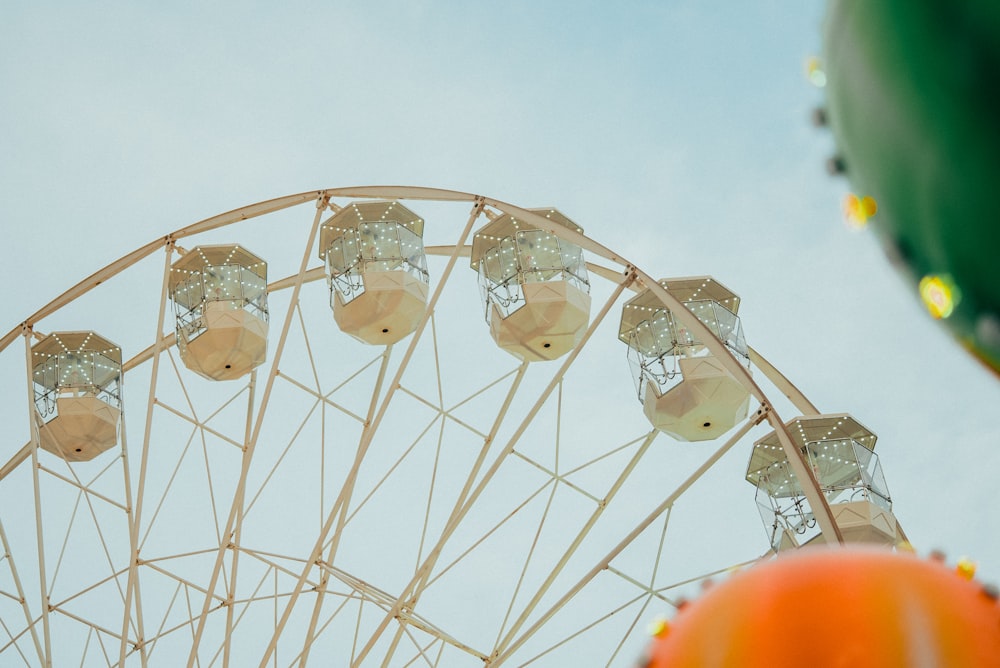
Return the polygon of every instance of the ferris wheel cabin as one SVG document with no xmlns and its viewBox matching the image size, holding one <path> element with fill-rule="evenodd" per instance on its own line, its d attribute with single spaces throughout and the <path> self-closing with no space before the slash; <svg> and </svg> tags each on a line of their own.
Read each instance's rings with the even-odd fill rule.
<svg viewBox="0 0 1000 668">
<path fill-rule="evenodd" d="M 590 301 L 588 276 L 581 248 L 549 232 L 507 214 L 503 214 L 490 221 L 474 235 L 470 266 L 478 272 L 480 289 L 491 335 L 499 347 L 520 359 L 531 361 L 553 360 L 567 353 L 579 343 L 589 322 Z M 531 209 L 556 224 L 581 233 L 581 228 L 555 209 Z"/>
<path fill-rule="evenodd" d="M 230 380 L 243 376 L 265 361 L 268 327 L 266 276 L 266 262 L 239 245 L 196 246 L 172 265 L 169 281 L 170 296 L 175 308 L 177 344 L 184 364 L 193 371 L 211 380 Z"/>
<path fill-rule="evenodd" d="M 426 312 L 429 279 L 422 237 L 424 220 L 398 202 L 356 202 L 340 210 L 323 224 L 320 234 L 319 257 L 324 260 L 330 291 L 330 304 L 339 328 L 344 332 L 368 344 L 381 345 L 395 343 L 413 332 Z"/>
<path fill-rule="evenodd" d="M 659 299 L 651 290 L 647 289 L 627 302 L 623 308 L 618 338 L 628 345 L 628 355 L 639 400 L 643 403 L 645 416 L 655 428 L 681 441 L 703 441 L 717 438 L 745 419 L 748 413 L 750 394 L 725 368 L 722 364 Z M 658 283 L 680 301 L 739 359 L 748 361 L 749 352 L 738 316 L 739 297 L 710 277 L 663 279 Z"/>
<path fill-rule="evenodd" d="M 786 424 L 794 442 L 805 458 L 831 508 L 836 523 L 845 541 L 849 542 L 894 545 L 899 541 L 898 523 L 892 512 L 892 503 L 878 458 L 874 451 L 877 436 L 848 414 L 797 417 Z M 824 542 L 816 527 L 815 517 L 774 431 L 755 443 L 745 479 L 757 487 L 757 504 L 773 548 L 779 550 L 796 547 L 808 542 Z"/>
<path fill-rule="evenodd" d="M 40 418 L 39 443 L 42 448 L 70 462 L 88 461 L 116 445 L 121 408 L 121 351 L 119 347 L 93 332 L 54 332 L 32 347 L 32 370 L 35 407 Z"/>
</svg>

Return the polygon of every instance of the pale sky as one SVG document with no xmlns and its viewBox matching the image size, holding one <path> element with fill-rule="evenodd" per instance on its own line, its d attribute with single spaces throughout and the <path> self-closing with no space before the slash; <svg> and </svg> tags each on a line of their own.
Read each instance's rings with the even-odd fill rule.
<svg viewBox="0 0 1000 668">
<path fill-rule="evenodd" d="M 806 58 L 821 51 L 821 2 L 763 1 L 754 3 L 644 2 L 324 2 L 254 3 L 2 2 L 0 6 L 0 216 L 5 241 L 0 250 L 6 288 L 0 297 L 6 332 L 77 281 L 133 249 L 197 220 L 256 201 L 317 188 L 385 184 L 433 186 L 483 194 L 526 207 L 556 206 L 598 240 L 657 277 L 711 274 L 742 297 L 741 316 L 748 341 L 788 376 L 823 412 L 848 412 L 874 431 L 896 514 L 919 553 L 937 548 L 978 561 L 983 580 L 1000 581 L 1000 553 L 992 487 L 1000 469 L 996 417 L 1000 384 L 934 323 L 885 260 L 872 233 L 847 229 L 839 210 L 847 182 L 826 175 L 823 161 L 835 151 L 829 132 L 810 126 L 809 114 L 824 98 L 803 76 Z M 23 359 L 20 340 L 0 357 L 10 400 L 5 420 L 24 421 Z M 0 464 L 23 444 L 25 427 L 0 443 Z M 753 488 L 735 478 L 744 503 L 753 508 Z M 768 549 L 763 528 L 757 526 L 760 553 Z"/>
</svg>

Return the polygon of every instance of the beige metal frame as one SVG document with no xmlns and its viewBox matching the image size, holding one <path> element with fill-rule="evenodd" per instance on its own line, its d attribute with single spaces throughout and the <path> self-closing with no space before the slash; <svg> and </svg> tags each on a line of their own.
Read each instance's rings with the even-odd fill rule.
<svg viewBox="0 0 1000 668">
<path fill-rule="evenodd" d="M 265 605 L 274 608 L 259 666 L 305 664 L 327 630 L 357 607 L 354 641 L 336 661 L 353 665 L 452 665 L 453 651 L 488 666 L 531 663 L 567 645 L 617 615 L 635 612 L 625 634 L 611 639 L 609 663 L 619 657 L 651 604 L 673 605 L 672 593 L 694 578 L 663 585 L 661 563 L 670 515 L 679 499 L 758 424 L 767 421 L 776 432 L 829 543 L 843 542 L 827 503 L 772 402 L 744 366 L 684 305 L 628 260 L 586 236 L 530 210 L 479 195 L 427 188 L 373 186 L 312 191 L 258 203 L 203 220 L 149 243 L 92 274 L 0 338 L 0 353 L 21 335 L 28 351 L 28 401 L 32 438 L 0 468 L 0 488 L 29 464 L 33 493 L 35 553 L 14 557 L 0 516 L 0 532 L 10 573 L 26 625 L 0 636 L 0 659 L 17 654 L 31 665 L 19 640 L 28 634 L 40 665 L 51 665 L 53 614 L 71 618 L 88 629 L 87 648 L 113 640 L 115 647 L 101 650 L 109 665 L 157 665 L 157 648 L 188 634 L 187 665 L 234 665 L 237 638 Z M 630 454 L 600 493 L 594 493 L 574 483 L 570 475 L 611 455 L 607 452 L 567 473 L 538 460 L 519 447 L 542 409 L 556 402 L 556 457 L 567 376 L 626 290 L 651 290 L 757 400 L 758 411 L 672 490 L 655 490 L 660 504 L 638 517 L 587 571 L 572 570 L 620 492 L 654 449 L 657 432 L 648 430 L 614 450 Z M 536 366 L 522 363 L 449 407 L 441 392 L 436 309 L 458 258 L 469 256 L 472 230 L 502 213 L 517 217 L 585 249 L 591 274 L 611 282 L 610 292 L 578 346 L 561 360 L 536 367 L 549 373 L 537 396 L 514 411 Z M 297 377 L 281 369 L 292 326 L 307 331 L 301 298 L 302 287 L 323 278 L 323 267 L 309 267 L 323 213 L 343 208 L 331 200 L 356 198 L 468 203 L 472 209 L 455 242 L 426 247 L 427 255 L 445 258 L 444 272 L 434 277 L 427 312 L 399 358 L 391 345 L 333 389 L 323 389 L 318 370 L 318 356 L 304 337 L 312 377 Z M 123 365 L 125 372 L 148 369 L 149 381 L 134 488 L 123 418 L 119 453 L 124 475 L 116 499 L 72 471 L 61 473 L 41 461 L 30 384 L 30 340 L 45 319 L 160 250 L 165 257 L 156 328 L 151 343 Z M 173 335 L 169 333 L 167 288 L 174 244 L 211 231 L 310 202 L 316 209 L 297 271 L 268 285 L 271 294 L 287 295 L 287 306 L 265 376 L 240 384 L 215 412 L 202 415 L 175 358 Z M 440 418 L 435 473 L 439 469 L 445 422 L 462 426 L 481 443 L 436 535 L 430 528 L 432 477 L 414 571 L 393 594 L 338 567 L 342 537 L 371 498 L 390 487 L 392 477 L 421 438 L 427 438 Z M 320 448 L 321 518 L 308 553 L 286 554 L 259 549 L 244 540 L 246 524 L 264 512 L 258 501 L 315 411 L 339 415 L 361 428 L 354 455 L 331 504 L 325 501 L 326 443 Z M 421 615 L 424 597 L 446 574 L 536 499 L 542 499 L 549 496 L 492 645 L 473 645 Z M 114 561 L 93 506 L 89 512 L 109 559 L 106 579 L 82 583 L 76 594 L 52 601 L 50 589 L 62 559 L 47 552 L 43 481 L 71 488 L 89 505 L 93 498 L 124 515 L 128 543 L 127 558 Z M 216 507 L 206 438 L 238 448 L 240 462 L 224 522 L 213 518 L 218 544 L 205 549 L 145 558 L 143 550 L 169 497 L 181 493 L 174 484 L 189 452 L 202 445 L 213 511 Z M 456 557 L 446 552 L 500 474 L 516 463 L 541 473 L 547 480 Z M 390 413 L 402 399 L 418 401 L 437 414 L 421 431 L 414 426 L 414 442 L 359 499 L 359 477 Z M 558 489 L 568 489 L 594 505 L 539 584 L 528 577 Z M 552 621 L 604 574 L 637 590 L 635 597 L 619 607 L 609 607 L 582 629 L 550 639 L 541 651 L 534 646 Z M 314 406 L 267 471 L 254 468 L 273 393 L 279 384 L 309 397 Z M 191 428 L 165 489 L 154 491 L 149 486 L 151 458 L 157 454 L 157 426 L 170 418 Z M 71 601 L 114 586 L 120 593 L 123 613 L 117 630 L 72 610 Z M 658 549 L 650 557 L 653 575 L 645 581 L 616 566 L 616 559 L 641 535 L 660 523 Z M 439 396 L 427 396 L 408 387 L 407 376 L 416 351 L 432 342 Z M 454 410 L 495 387 L 507 387 L 487 431 L 466 423 Z M 819 413 L 800 391 L 753 348 L 750 361 L 803 416 Z M 352 411 L 335 398 L 339 389 L 372 368 L 377 369 L 367 411 Z M 213 427 L 212 420 L 246 394 L 244 433 L 236 437 Z M 39 596 L 26 596 L 15 563 L 36 559 L 38 566 Z M 185 407 L 173 404 L 158 391 L 164 373 L 180 385 Z M 143 593 L 152 588 L 163 599 L 167 580 L 174 589 L 166 608 L 144 608 Z M 213 563 L 203 580 L 184 575 L 179 565 L 195 558 Z"/>
</svg>

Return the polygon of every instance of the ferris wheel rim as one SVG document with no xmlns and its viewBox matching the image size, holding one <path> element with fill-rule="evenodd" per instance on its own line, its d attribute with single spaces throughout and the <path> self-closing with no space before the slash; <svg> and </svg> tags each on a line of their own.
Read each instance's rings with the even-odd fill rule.
<svg viewBox="0 0 1000 668">
<path fill-rule="evenodd" d="M 179 229 L 127 254 L 70 288 L 0 339 L 0 352 L 21 334 L 28 335 L 36 323 L 158 250 L 185 238 L 299 205 L 316 202 L 318 209 L 323 209 L 330 198 L 386 198 L 477 203 L 480 207 L 489 206 L 504 213 L 518 216 L 560 237 L 576 243 L 589 252 L 619 265 L 625 269 L 625 276 L 641 288 L 650 289 L 669 309 L 676 310 L 681 320 L 688 309 L 655 280 L 626 259 L 581 233 L 552 225 L 536 212 L 499 200 L 465 192 L 410 186 L 362 186 L 309 191 L 254 203 L 203 220 Z M 762 389 L 743 367 L 733 358 L 734 377 L 762 402 L 760 418 L 755 424 L 766 418 L 780 434 L 785 428 Z M 703 336 L 707 347 L 725 361 L 731 354 L 704 324 L 691 315 L 690 322 L 685 322 L 695 333 Z M 803 480 L 811 480 L 819 501 L 812 506 L 820 516 L 824 507 L 830 513 L 816 481 L 808 474 Z M 835 536 L 840 537 L 830 515 Z M 509 646 L 504 657 L 517 648 Z M 304 275 L 305 269 L 290 277 Z"/>
<path fill-rule="evenodd" d="M 776 413 L 772 403 L 749 372 L 701 321 L 679 300 L 650 275 L 630 261 L 582 233 L 553 223 L 534 211 L 494 198 L 462 191 L 421 186 L 391 185 L 366 185 L 311 190 L 264 200 L 214 215 L 174 231 L 128 253 L 71 287 L 0 338 L 0 353 L 20 334 L 30 333 L 35 323 L 161 248 L 187 237 L 223 227 L 256 217 L 311 202 L 328 203 L 331 197 L 370 199 L 386 198 L 479 203 L 481 207 L 490 206 L 508 214 L 518 216 L 530 223 L 622 267 L 626 274 L 631 274 L 638 285 L 649 290 L 695 334 L 699 337 L 733 377 L 765 407 L 768 421 L 777 432 L 791 464 L 804 482 L 808 499 L 817 512 L 824 533 L 837 543 L 843 543 L 843 538 L 817 481 L 796 448 L 782 418 Z M 804 413 L 813 406 L 783 375 L 767 363 L 781 380 L 782 387 L 792 389 L 795 402 Z"/>
<path fill-rule="evenodd" d="M 685 316 L 686 307 L 635 264 L 582 233 L 554 224 L 534 211 L 494 198 L 461 191 L 420 186 L 372 185 L 312 190 L 260 201 L 217 214 L 171 232 L 125 254 L 71 287 L 13 328 L 0 339 L 0 353 L 20 334 L 31 331 L 36 323 L 163 247 L 184 238 L 310 202 L 328 201 L 333 197 L 356 198 L 388 198 L 463 202 L 478 202 L 483 206 L 491 206 L 507 214 L 519 216 L 532 224 L 622 267 L 627 274 L 631 273 L 639 286 L 649 289 L 669 307 L 678 311 L 685 325 L 704 338 L 707 347 L 727 366 L 727 370 L 759 400 L 766 403 L 766 397 L 749 374 L 715 338 L 705 325 L 692 316 Z"/>
</svg>

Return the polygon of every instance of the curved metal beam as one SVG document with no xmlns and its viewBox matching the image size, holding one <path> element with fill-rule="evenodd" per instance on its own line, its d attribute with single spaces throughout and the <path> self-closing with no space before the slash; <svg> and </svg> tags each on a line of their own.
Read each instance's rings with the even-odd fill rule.
<svg viewBox="0 0 1000 668">
<path fill-rule="evenodd" d="M 411 186 L 358 186 L 304 192 L 252 204 L 202 220 L 137 249 L 92 275 L 55 299 L 12 330 L 0 340 L 0 352 L 22 332 L 39 320 L 147 256 L 163 245 L 175 240 L 304 203 L 332 197 L 411 199 L 447 201 L 482 201 L 485 205 L 514 216 L 605 259 L 618 264 L 627 271 L 634 271 L 639 285 L 650 289 L 706 346 L 734 378 L 758 400 L 769 408 L 768 418 L 775 429 L 792 466 L 815 513 L 822 531 L 829 543 L 843 543 L 842 538 L 818 482 L 812 474 L 773 407 L 745 367 L 733 356 L 719 339 L 678 300 L 671 295 L 655 280 L 626 259 L 583 234 L 557 224 L 533 211 L 495 199 L 453 190 Z"/>
</svg>

